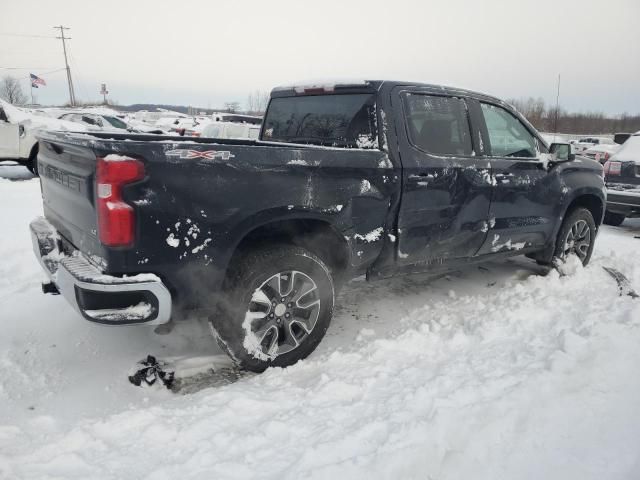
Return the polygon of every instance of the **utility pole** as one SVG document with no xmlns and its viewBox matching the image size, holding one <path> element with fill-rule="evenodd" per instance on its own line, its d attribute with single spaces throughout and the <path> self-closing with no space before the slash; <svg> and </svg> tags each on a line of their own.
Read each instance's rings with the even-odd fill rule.
<svg viewBox="0 0 640 480">
<path fill-rule="evenodd" d="M 62 40 L 63 49 L 65 61 L 67 75 L 69 94 L 70 102 L 71 106 L 75 106 L 76 102 L 75 96 L 72 79 L 67 57 L 66 45 L 65 40 L 70 40 L 70 37 L 65 37 L 64 30 L 68 30 L 70 29 L 61 25 L 53 27 L 55 29 L 60 29 L 60 36 L 55 38 Z"/>
<path fill-rule="evenodd" d="M 555 137 L 557 133 L 557 126 L 559 110 L 559 105 L 560 85 L 560 74 L 558 74 L 557 89 L 556 106 L 555 110 L 554 129 L 554 140 L 555 142 Z"/>
</svg>

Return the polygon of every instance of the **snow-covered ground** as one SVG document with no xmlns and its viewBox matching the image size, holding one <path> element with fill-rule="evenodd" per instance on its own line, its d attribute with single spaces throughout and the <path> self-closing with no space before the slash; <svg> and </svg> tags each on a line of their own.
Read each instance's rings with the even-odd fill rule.
<svg viewBox="0 0 640 480">
<path fill-rule="evenodd" d="M 286 369 L 272 369 L 259 376 L 247 376 L 231 384 L 207 388 L 206 375 L 192 394 L 178 395 L 165 390 L 136 388 L 126 378 L 131 367 L 148 353 L 163 358 L 189 357 L 180 364 L 196 370 L 208 362 L 226 364 L 202 323 L 195 320 L 179 324 L 171 335 L 159 336 L 146 327 L 108 328 L 82 321 L 60 297 L 41 295 L 39 283 L 43 276 L 32 254 L 27 223 L 42 211 L 38 183 L 23 167 L 1 164 L 0 182 L 0 479 L 246 479 L 250 478 L 537 479 L 640 479 L 640 301 L 618 296 L 617 285 L 601 266 L 617 267 L 640 289 L 639 220 L 626 221 L 621 228 L 602 227 L 591 266 L 561 277 L 554 271 L 546 274 L 532 262 L 523 258 L 471 268 L 434 279 L 427 276 L 404 277 L 375 283 L 353 282 L 342 293 L 335 318 L 324 342 L 308 360 Z"/>
</svg>

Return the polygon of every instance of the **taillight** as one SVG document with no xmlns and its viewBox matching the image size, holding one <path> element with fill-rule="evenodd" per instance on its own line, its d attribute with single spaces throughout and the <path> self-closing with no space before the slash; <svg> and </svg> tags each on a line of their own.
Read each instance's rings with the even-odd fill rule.
<svg viewBox="0 0 640 480">
<path fill-rule="evenodd" d="M 328 84 L 326 85 L 319 85 L 297 86 L 294 87 L 294 91 L 298 94 L 316 94 L 333 93 L 335 89 L 335 85 Z"/>
<path fill-rule="evenodd" d="M 603 172 L 604 170 L 604 175 L 615 176 L 620 176 L 621 174 L 621 167 L 622 163 L 617 161 L 607 161 L 604 165 Z"/>
<path fill-rule="evenodd" d="M 122 186 L 140 180 L 144 177 L 144 164 L 138 160 L 122 156 L 110 155 L 105 158 L 98 158 L 96 174 L 96 185 L 99 240 L 106 246 L 130 246 L 135 240 L 135 213 L 132 207 L 123 201 L 122 194 Z"/>
</svg>

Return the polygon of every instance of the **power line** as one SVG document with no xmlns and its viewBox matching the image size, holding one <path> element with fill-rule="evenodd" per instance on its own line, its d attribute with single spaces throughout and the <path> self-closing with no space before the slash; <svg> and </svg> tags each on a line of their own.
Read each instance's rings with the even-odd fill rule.
<svg viewBox="0 0 640 480">
<path fill-rule="evenodd" d="M 50 67 L 1 67 L 0 65 L 0 70 L 32 70 L 43 69 L 52 68 Z"/>
<path fill-rule="evenodd" d="M 0 32 L 0 35 L 5 36 L 23 37 L 34 38 L 57 38 L 54 36 L 41 35 L 29 34 L 24 34 L 8 33 Z"/>
</svg>

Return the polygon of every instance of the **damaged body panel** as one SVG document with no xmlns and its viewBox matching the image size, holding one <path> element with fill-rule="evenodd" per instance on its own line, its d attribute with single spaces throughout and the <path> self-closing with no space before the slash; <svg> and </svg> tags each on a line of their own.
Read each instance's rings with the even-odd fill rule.
<svg viewBox="0 0 640 480">
<path fill-rule="evenodd" d="M 168 289 L 174 315 L 191 308 L 211 308 L 242 255 L 268 245 L 291 244 L 305 248 L 324 261 L 333 275 L 345 280 L 364 273 L 371 278 L 415 271 L 433 271 L 456 267 L 460 264 L 525 253 L 547 258 L 554 247 L 563 217 L 576 205 L 589 207 L 598 226 L 602 219 L 605 192 L 597 163 L 582 159 L 560 162 L 550 155 L 550 148 L 528 122 L 502 101 L 488 96 L 464 90 L 405 82 L 370 81 L 355 84 L 281 88 L 273 91 L 259 140 L 244 140 L 166 137 L 151 135 L 96 133 L 92 135 L 56 132 L 41 133 L 39 159 L 45 219 L 59 237 L 60 248 L 70 255 L 78 256 L 109 278 L 153 273 L 160 287 Z M 91 314 L 103 318 L 106 314 L 92 304 Z"/>
</svg>

